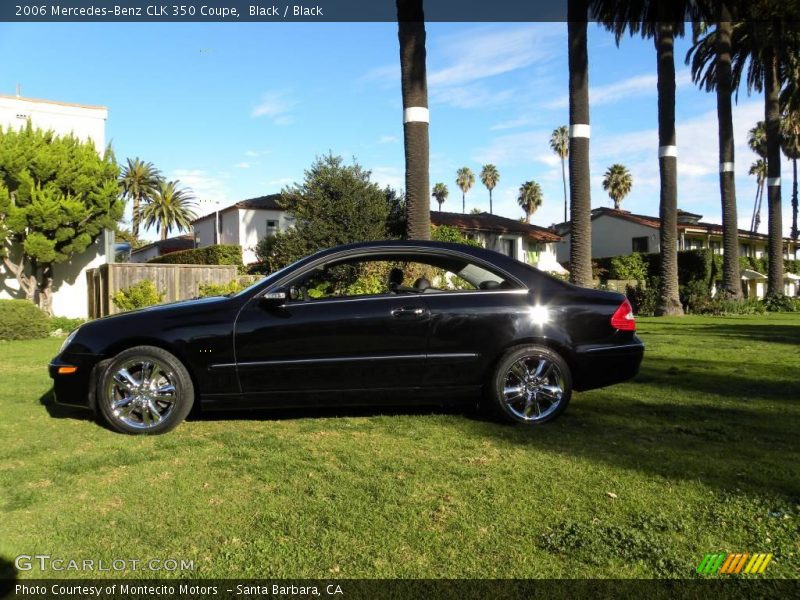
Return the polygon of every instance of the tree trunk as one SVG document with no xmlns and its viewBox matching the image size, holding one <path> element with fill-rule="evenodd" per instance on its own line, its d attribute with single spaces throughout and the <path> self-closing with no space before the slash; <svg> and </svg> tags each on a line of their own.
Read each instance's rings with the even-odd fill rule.
<svg viewBox="0 0 800 600">
<path fill-rule="evenodd" d="M 465 194 L 466 193 L 462 192 L 462 214 L 465 214 Z"/>
<path fill-rule="evenodd" d="M 732 120 L 731 89 L 731 37 L 732 27 L 730 10 L 723 0 L 719 5 L 716 51 L 717 85 L 716 91 L 717 97 L 718 132 L 719 141 L 720 183 L 722 210 L 723 238 L 723 273 L 721 294 L 725 297 L 737 300 L 742 298 L 739 257 L 738 220 L 735 187 L 734 158 L 734 133 Z"/>
<path fill-rule="evenodd" d="M 16 278 L 21 291 L 26 295 L 26 300 L 33 302 L 35 297 L 36 287 L 36 279 L 34 274 L 29 276 L 25 275 L 24 254 L 20 256 L 20 261 L 17 265 L 7 256 L 2 257 L 6 267 Z"/>
<path fill-rule="evenodd" d="M 768 276 L 767 295 L 774 296 L 783 295 L 783 248 L 781 202 L 780 123 L 779 97 L 780 87 L 777 69 L 777 59 L 773 49 L 767 47 L 764 58 L 764 78 L 765 118 L 767 138 L 767 189 L 768 211 Z"/>
<path fill-rule="evenodd" d="M 620 199 L 615 198 L 613 199 L 614 205 L 614 209 L 616 210 L 620 210 Z"/>
<path fill-rule="evenodd" d="M 132 232 L 134 238 L 138 238 L 140 222 L 139 223 L 140 203 L 140 199 L 138 195 L 134 195 L 132 205 Z"/>
<path fill-rule="evenodd" d="M 40 309 L 50 316 L 53 316 L 52 305 L 52 286 L 53 282 L 52 271 L 52 265 L 47 265 L 42 268 L 42 279 L 38 286 L 38 294 L 37 303 Z"/>
<path fill-rule="evenodd" d="M 585 287 L 592 287 L 591 240 L 591 200 L 589 158 L 590 137 L 587 32 L 587 0 L 568 0 L 568 41 L 570 150 L 569 154 L 570 194 L 570 282 Z"/>
<path fill-rule="evenodd" d="M 166 226 L 163 226 L 161 232 L 161 240 L 163 241 L 167 239 L 167 237 L 168 231 Z"/>
<path fill-rule="evenodd" d="M 760 180 L 758 183 L 755 206 L 754 207 L 754 211 L 751 229 L 753 233 L 757 233 L 760 225 L 760 214 L 762 201 L 764 190 L 764 180 Z"/>
<path fill-rule="evenodd" d="M 655 40 L 657 60 L 659 140 L 660 204 L 660 250 L 661 258 L 660 273 L 661 277 L 659 295 L 656 310 L 656 315 L 683 315 L 683 309 L 680 301 L 677 262 L 677 153 L 675 127 L 675 77 L 674 54 L 674 33 L 672 24 L 668 22 L 658 22 Z"/>
<path fill-rule="evenodd" d="M 798 239 L 798 187 L 797 164 L 797 160 L 796 158 L 792 160 L 793 166 L 793 182 L 792 205 L 792 222 L 791 237 L 794 241 Z"/>
<path fill-rule="evenodd" d="M 400 51 L 402 94 L 404 114 L 405 179 L 406 189 L 407 229 L 408 239 L 430 239 L 429 162 L 429 122 L 426 65 L 426 36 L 422 0 L 396 0 Z"/>
<path fill-rule="evenodd" d="M 493 208 L 492 193 L 492 189 L 489 189 L 490 199 L 490 214 L 493 214 Z"/>
<path fill-rule="evenodd" d="M 564 157 L 562 155 L 561 159 L 562 167 L 562 178 L 564 197 L 564 221 L 566 222 L 568 219 L 568 201 L 567 192 L 566 169 L 566 162 Z"/>
</svg>

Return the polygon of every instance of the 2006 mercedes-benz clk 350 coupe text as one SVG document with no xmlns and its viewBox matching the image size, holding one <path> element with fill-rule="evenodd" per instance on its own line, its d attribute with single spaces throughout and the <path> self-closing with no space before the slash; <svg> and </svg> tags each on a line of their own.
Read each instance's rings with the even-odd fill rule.
<svg viewBox="0 0 800 600">
<path fill-rule="evenodd" d="M 319 252 L 274 273 L 235 295 L 192 300 L 150 307 L 88 322 L 70 334 L 50 366 L 57 403 L 90 407 L 114 429 L 126 433 L 163 433 L 180 424 L 195 403 L 201 410 L 307 406 L 441 404 L 486 402 L 500 418 L 528 425 L 547 423 L 565 410 L 573 392 L 625 381 L 637 373 L 645 348 L 636 336 L 631 306 L 622 294 L 575 287 L 502 254 L 469 246 L 423 241 L 389 241 L 348 245 Z"/>
</svg>

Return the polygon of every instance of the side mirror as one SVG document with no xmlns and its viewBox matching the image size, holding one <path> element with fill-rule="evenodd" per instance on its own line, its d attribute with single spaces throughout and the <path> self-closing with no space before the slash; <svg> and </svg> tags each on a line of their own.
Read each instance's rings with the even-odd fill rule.
<svg viewBox="0 0 800 600">
<path fill-rule="evenodd" d="M 284 305 L 288 299 L 288 294 L 286 290 L 281 288 L 273 291 L 262 294 L 259 298 L 259 301 L 262 306 L 269 307 L 276 307 Z"/>
</svg>

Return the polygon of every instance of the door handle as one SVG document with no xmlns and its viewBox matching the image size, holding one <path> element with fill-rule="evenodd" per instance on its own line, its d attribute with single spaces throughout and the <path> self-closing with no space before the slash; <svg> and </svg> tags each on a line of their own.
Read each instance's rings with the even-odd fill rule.
<svg viewBox="0 0 800 600">
<path fill-rule="evenodd" d="M 394 309 L 391 312 L 392 317 L 399 319 L 418 319 L 424 317 L 428 311 L 422 307 L 413 307 L 402 307 Z"/>
</svg>

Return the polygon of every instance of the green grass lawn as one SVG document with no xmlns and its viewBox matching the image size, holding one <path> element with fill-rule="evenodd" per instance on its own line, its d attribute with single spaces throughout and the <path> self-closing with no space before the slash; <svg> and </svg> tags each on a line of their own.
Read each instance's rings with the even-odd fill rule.
<svg viewBox="0 0 800 600">
<path fill-rule="evenodd" d="M 800 314 L 720 318 L 640 319 L 640 333 L 648 348 L 640 376 L 631 383 L 575 395 L 567 413 L 554 423 L 530 431 L 455 413 L 371 414 L 270 413 L 190 420 L 166 436 L 133 437 L 114 434 L 77 413 L 42 404 L 50 386 L 45 367 L 61 341 L 0 342 L 0 558 L 39 553 L 63 558 L 126 559 L 172 558 L 194 560 L 193 577 L 449 577 L 527 578 L 550 577 L 691 577 L 706 552 L 770 552 L 776 555 L 763 577 L 797 577 L 800 572 Z M 42 575 L 34 569 L 19 577 Z"/>
</svg>

